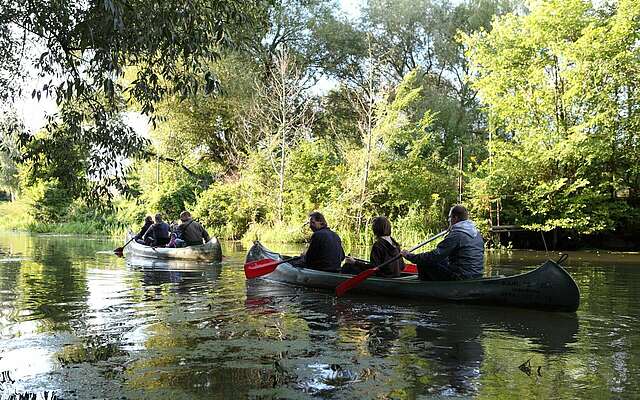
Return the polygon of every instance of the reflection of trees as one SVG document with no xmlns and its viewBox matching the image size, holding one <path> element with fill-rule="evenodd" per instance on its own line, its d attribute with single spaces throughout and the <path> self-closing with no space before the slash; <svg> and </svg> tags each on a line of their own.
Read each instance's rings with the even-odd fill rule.
<svg viewBox="0 0 640 400">
<path fill-rule="evenodd" d="M 279 312 L 263 314 L 245 313 L 245 280 L 240 269 L 208 264 L 205 270 L 197 271 L 184 264 L 181 270 L 162 270 L 163 265 L 156 263 L 150 268 L 137 268 L 145 313 L 154 313 L 146 318 L 156 321 L 145 329 L 144 352 L 142 357 L 128 366 L 126 371 L 128 389 L 180 394 L 189 397 L 203 396 L 207 393 L 215 393 L 224 398 L 242 398 L 251 391 L 262 388 L 272 388 L 286 379 L 286 375 L 276 368 L 276 363 L 284 358 L 287 350 L 295 346 L 287 345 L 288 341 L 299 339 L 297 332 L 305 331 L 294 314 Z M 289 333 L 284 338 L 283 332 Z"/>
<path fill-rule="evenodd" d="M 640 281 L 637 267 L 640 262 L 640 257 L 632 255 L 589 254 L 585 258 L 584 254 L 579 267 L 570 269 L 581 290 L 581 305 L 578 311 L 582 318 L 584 326 L 578 336 L 581 346 L 575 350 L 578 355 L 574 367 L 577 372 L 575 378 L 576 385 L 592 388 L 599 388 L 599 391 L 585 392 L 584 397 L 611 398 L 623 393 L 638 393 L 640 386 L 634 377 L 640 376 L 640 356 L 637 349 L 640 344 L 640 338 L 637 331 L 637 319 L 638 301 L 636 293 L 640 293 Z"/>
<path fill-rule="evenodd" d="M 18 236 L 14 237 L 3 237 L 2 247 L 8 244 L 15 248 L 21 248 L 22 255 L 25 259 L 20 262 L 19 272 L 15 277 L 14 285 L 16 294 L 14 307 L 16 314 L 21 315 L 20 320 L 38 320 L 39 330 L 46 331 L 68 329 L 68 321 L 78 317 L 77 312 L 86 308 L 87 289 L 85 280 L 86 270 L 82 268 L 77 268 L 74 262 L 74 257 L 79 257 L 70 253 L 68 244 L 71 240 L 64 238 L 29 236 Z M 14 240 L 23 244 L 10 244 Z M 25 260 L 29 257 L 33 260 Z"/>
<path fill-rule="evenodd" d="M 555 390 L 554 381 L 564 385 L 567 380 L 546 378 L 544 383 L 536 382 L 536 368 L 531 376 L 526 375 L 517 368 L 521 363 L 532 357 L 529 353 L 545 355 L 542 360 L 534 356 L 531 362 L 534 367 L 541 367 L 542 374 L 559 379 L 568 367 L 563 360 L 567 358 L 560 355 L 568 351 L 578 331 L 578 321 L 574 315 L 548 313 L 524 310 L 504 309 L 453 304 L 439 304 L 436 312 L 431 312 L 429 318 L 412 327 L 405 327 L 402 332 L 404 348 L 400 357 L 402 375 L 415 383 L 411 390 L 414 394 L 427 393 L 455 394 L 466 395 L 474 393 L 502 398 L 518 397 L 517 391 L 522 389 L 525 398 L 537 397 L 543 392 Z M 523 379 L 545 387 L 535 388 L 529 384 L 511 386 L 507 383 Z"/>
</svg>

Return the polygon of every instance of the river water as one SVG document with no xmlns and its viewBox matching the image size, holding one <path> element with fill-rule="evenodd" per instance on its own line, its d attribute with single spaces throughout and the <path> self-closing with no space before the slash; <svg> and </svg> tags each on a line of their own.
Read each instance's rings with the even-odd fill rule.
<svg viewBox="0 0 640 400">
<path fill-rule="evenodd" d="M 111 251 L 123 243 L 88 237 L 0 233 L 0 399 L 19 398 L 18 394 L 52 398 L 166 399 L 321 398 L 341 399 L 492 398 L 587 399 L 640 398 L 640 325 L 638 318 L 640 291 L 640 254 L 572 252 L 565 266 L 581 288 L 581 306 L 576 313 L 552 313 L 506 308 L 430 302 L 421 303 L 364 296 L 336 299 L 332 293 L 288 286 L 261 280 L 245 281 L 242 267 L 246 250 L 240 243 L 223 243 L 224 261 L 217 265 L 116 258 Z M 514 275 L 537 265 L 547 257 L 544 253 L 514 251 L 488 254 L 487 275 Z M 273 250 L 295 255 L 301 248 L 274 246 Z"/>
</svg>

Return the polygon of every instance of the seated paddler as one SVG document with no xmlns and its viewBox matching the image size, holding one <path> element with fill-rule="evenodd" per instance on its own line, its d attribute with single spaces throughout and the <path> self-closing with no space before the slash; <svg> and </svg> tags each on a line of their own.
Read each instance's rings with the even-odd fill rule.
<svg viewBox="0 0 640 400">
<path fill-rule="evenodd" d="M 376 274 L 378 276 L 392 278 L 400 276 L 405 265 L 402 256 L 386 265 L 382 265 L 389 260 L 399 255 L 401 250 L 400 246 L 391 235 L 391 224 L 387 218 L 383 216 L 378 216 L 372 220 L 372 229 L 375 237 L 375 241 L 371 249 L 369 262 L 355 259 L 349 256 L 345 258 L 345 264 L 342 269 L 342 273 L 353 274 L 358 274 L 363 271 L 377 266 L 383 266 Z"/>
<path fill-rule="evenodd" d="M 151 242 L 153 246 L 162 246 L 166 245 L 169 241 L 169 225 L 163 221 L 162 216 L 159 212 L 155 216 L 155 223 L 149 227 L 149 228 L 142 238 L 146 241 L 147 238 L 152 238 L 152 242 Z"/>
<path fill-rule="evenodd" d="M 324 216 L 319 212 L 312 212 L 309 216 L 309 227 L 313 232 L 306 252 L 302 254 L 302 258 L 292 263 L 293 265 L 317 270 L 331 272 L 339 272 L 343 260 L 345 256 L 340 237 L 335 232 L 330 229 Z"/>
<path fill-rule="evenodd" d="M 481 235 L 469 217 L 467 209 L 461 205 L 454 205 L 449 212 L 449 232 L 434 250 L 419 254 L 413 254 L 405 250 L 400 251 L 404 258 L 416 264 L 420 280 L 445 281 L 470 279 L 482 277 L 484 265 L 484 243 Z"/>
<path fill-rule="evenodd" d="M 201 245 L 208 242 L 211 238 L 205 228 L 198 222 L 194 220 L 189 212 L 185 210 L 181 212 L 180 216 L 179 216 L 181 223 L 176 229 L 175 247 L 183 247 Z"/>
<path fill-rule="evenodd" d="M 153 224 L 153 218 L 149 215 L 145 217 L 144 224 L 140 231 L 139 232 L 135 237 L 136 242 L 141 244 L 145 244 L 144 240 L 142 239 L 145 234 L 146 234 L 148 230 Z"/>
</svg>

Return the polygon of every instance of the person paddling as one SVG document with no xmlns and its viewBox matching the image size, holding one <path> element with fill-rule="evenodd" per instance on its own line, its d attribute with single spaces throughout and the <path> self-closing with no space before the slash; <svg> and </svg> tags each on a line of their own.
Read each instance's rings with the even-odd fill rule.
<svg viewBox="0 0 640 400">
<path fill-rule="evenodd" d="M 297 266 L 329 272 L 339 272 L 341 264 L 345 257 L 340 237 L 330 229 L 324 216 L 319 212 L 312 212 L 309 216 L 309 228 L 313 231 L 307 251 L 303 253 L 301 258 L 291 263 Z"/>
<path fill-rule="evenodd" d="M 460 280 L 483 277 L 484 259 L 484 245 L 483 238 L 473 222 L 468 219 L 468 210 L 463 205 L 454 205 L 449 212 L 449 232 L 433 251 L 417 254 L 404 250 L 400 251 L 403 257 L 417 265 L 419 280 L 443 281 Z"/>
<path fill-rule="evenodd" d="M 355 259 L 349 256 L 345 258 L 345 264 L 342 269 L 342 273 L 353 274 L 357 274 L 365 270 L 381 265 L 384 266 L 375 274 L 378 276 L 391 278 L 400 276 L 401 272 L 404 268 L 404 262 L 401 257 L 396 260 L 385 265 L 385 262 L 399 255 L 400 253 L 400 246 L 391 235 L 391 225 L 388 219 L 383 216 L 378 216 L 372 220 L 372 229 L 376 240 L 371 249 L 370 258 L 370 262 L 366 262 Z"/>
<path fill-rule="evenodd" d="M 149 215 L 145 217 L 145 218 L 143 227 L 141 228 L 139 232 L 134 238 L 138 243 L 145 244 L 142 238 L 146 234 L 148 230 L 153 224 L 153 218 Z"/>
</svg>

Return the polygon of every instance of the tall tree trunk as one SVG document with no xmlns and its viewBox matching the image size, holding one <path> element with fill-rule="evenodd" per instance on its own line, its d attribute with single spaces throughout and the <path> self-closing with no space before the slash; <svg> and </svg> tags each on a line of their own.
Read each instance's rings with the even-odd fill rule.
<svg viewBox="0 0 640 400">
<path fill-rule="evenodd" d="M 280 162 L 279 183 L 279 202 L 278 207 L 279 211 L 279 215 L 278 217 L 280 222 L 284 222 L 284 198 L 285 168 L 286 134 L 286 130 L 282 128 L 281 141 L 281 158 Z"/>
<path fill-rule="evenodd" d="M 361 189 L 359 206 L 357 218 L 357 224 L 358 232 L 360 235 L 362 226 L 364 210 L 364 205 L 366 200 L 368 179 L 369 172 L 371 159 L 372 139 L 372 126 L 369 111 L 369 117 L 366 123 L 365 129 L 367 134 L 366 140 L 365 161 L 363 171 L 363 176 L 361 185 Z"/>
<path fill-rule="evenodd" d="M 366 93 L 367 98 L 360 102 L 364 109 L 364 120 L 361 125 L 361 130 L 365 137 L 365 159 L 363 171 L 363 176 L 361 185 L 360 198 L 357 216 L 357 231 L 360 237 L 362 229 L 364 211 L 364 207 L 366 200 L 368 179 L 371 161 L 371 157 L 373 140 L 373 118 L 374 100 L 373 96 L 374 90 L 374 65 L 371 41 L 369 37 L 369 56 L 370 64 L 368 82 L 369 87 Z"/>
</svg>

